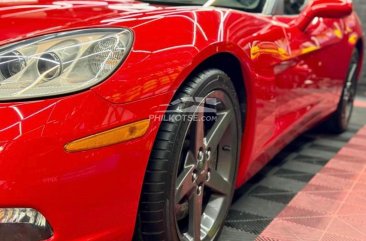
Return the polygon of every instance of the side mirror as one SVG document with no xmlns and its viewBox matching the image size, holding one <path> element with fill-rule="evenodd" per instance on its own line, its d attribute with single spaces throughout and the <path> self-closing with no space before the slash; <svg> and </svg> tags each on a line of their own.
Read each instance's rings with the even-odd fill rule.
<svg viewBox="0 0 366 241">
<path fill-rule="evenodd" d="M 315 17 L 328 18 L 342 18 L 350 15 L 353 11 L 352 3 L 351 0 L 312 0 L 309 4 L 295 21 L 294 25 L 296 25 L 300 30 L 304 31 L 307 27 L 312 21 Z"/>
</svg>

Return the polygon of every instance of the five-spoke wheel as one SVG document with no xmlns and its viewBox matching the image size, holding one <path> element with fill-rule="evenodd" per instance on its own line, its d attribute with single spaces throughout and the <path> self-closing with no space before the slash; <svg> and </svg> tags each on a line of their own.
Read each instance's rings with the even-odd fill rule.
<svg viewBox="0 0 366 241">
<path fill-rule="evenodd" d="M 216 240 L 222 228 L 232 200 L 239 156 L 239 149 L 241 137 L 242 116 L 237 95 L 231 79 L 222 70 L 212 69 L 203 72 L 188 81 L 179 91 L 166 113 L 158 133 L 148 166 L 145 178 L 140 205 L 137 232 L 137 237 L 143 240 L 172 241 L 211 241 Z"/>
<path fill-rule="evenodd" d="M 231 143 L 238 134 L 233 106 L 229 98 L 224 91 L 215 90 L 203 98 L 192 115 L 185 141 L 186 145 L 182 150 L 183 157 L 181 167 L 177 175 L 175 196 L 177 224 L 180 235 L 186 240 L 205 240 L 216 223 L 222 223 L 226 214 L 227 209 L 230 202 L 233 184 L 236 168 L 236 159 L 237 144 Z"/>
</svg>

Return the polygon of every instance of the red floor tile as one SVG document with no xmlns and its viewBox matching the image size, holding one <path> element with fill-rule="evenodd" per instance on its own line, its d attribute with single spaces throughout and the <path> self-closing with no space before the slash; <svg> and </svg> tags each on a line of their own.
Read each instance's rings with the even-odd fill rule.
<svg viewBox="0 0 366 241">
<path fill-rule="evenodd" d="M 350 141 L 321 171 L 319 171 L 303 190 L 298 193 L 289 204 L 273 221 L 262 233 L 257 239 L 257 241 L 271 240 L 280 241 L 366 241 L 366 148 L 364 151 L 361 147 L 366 145 L 366 125 Z"/>
<path fill-rule="evenodd" d="M 366 108 L 366 101 L 359 100 L 355 100 L 354 106 L 355 105 L 357 107 Z"/>
</svg>

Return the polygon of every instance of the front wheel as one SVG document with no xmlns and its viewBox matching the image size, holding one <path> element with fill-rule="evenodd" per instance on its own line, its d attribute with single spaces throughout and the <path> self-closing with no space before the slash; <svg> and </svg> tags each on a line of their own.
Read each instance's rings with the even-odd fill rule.
<svg viewBox="0 0 366 241">
<path fill-rule="evenodd" d="M 138 239 L 145 241 L 209 241 L 216 240 L 222 228 L 232 200 L 239 156 L 239 149 L 241 137 L 241 125 L 240 110 L 237 95 L 230 79 L 222 70 L 212 69 L 201 73 L 186 83 L 168 109 L 159 130 L 149 162 L 145 177 L 139 210 L 138 221 L 136 232 Z"/>
</svg>

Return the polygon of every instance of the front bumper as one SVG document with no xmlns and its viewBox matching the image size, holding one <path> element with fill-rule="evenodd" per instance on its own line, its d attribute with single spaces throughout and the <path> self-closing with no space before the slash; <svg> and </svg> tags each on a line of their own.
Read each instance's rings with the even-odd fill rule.
<svg viewBox="0 0 366 241">
<path fill-rule="evenodd" d="M 20 207 L 33 208 L 43 214 L 53 229 L 54 236 L 50 239 L 54 241 L 117 240 L 131 240 L 133 234 L 142 183 L 150 153 L 159 125 L 159 121 L 152 121 L 146 134 L 140 138 L 111 146 L 93 150 L 73 153 L 67 153 L 64 149 L 65 144 L 77 139 L 140 120 L 149 118 L 150 114 L 156 111 L 161 103 L 169 103 L 169 94 L 160 95 L 152 98 L 122 105 L 112 104 L 91 91 L 60 98 L 20 103 L 0 103 L 0 207 Z"/>
</svg>

